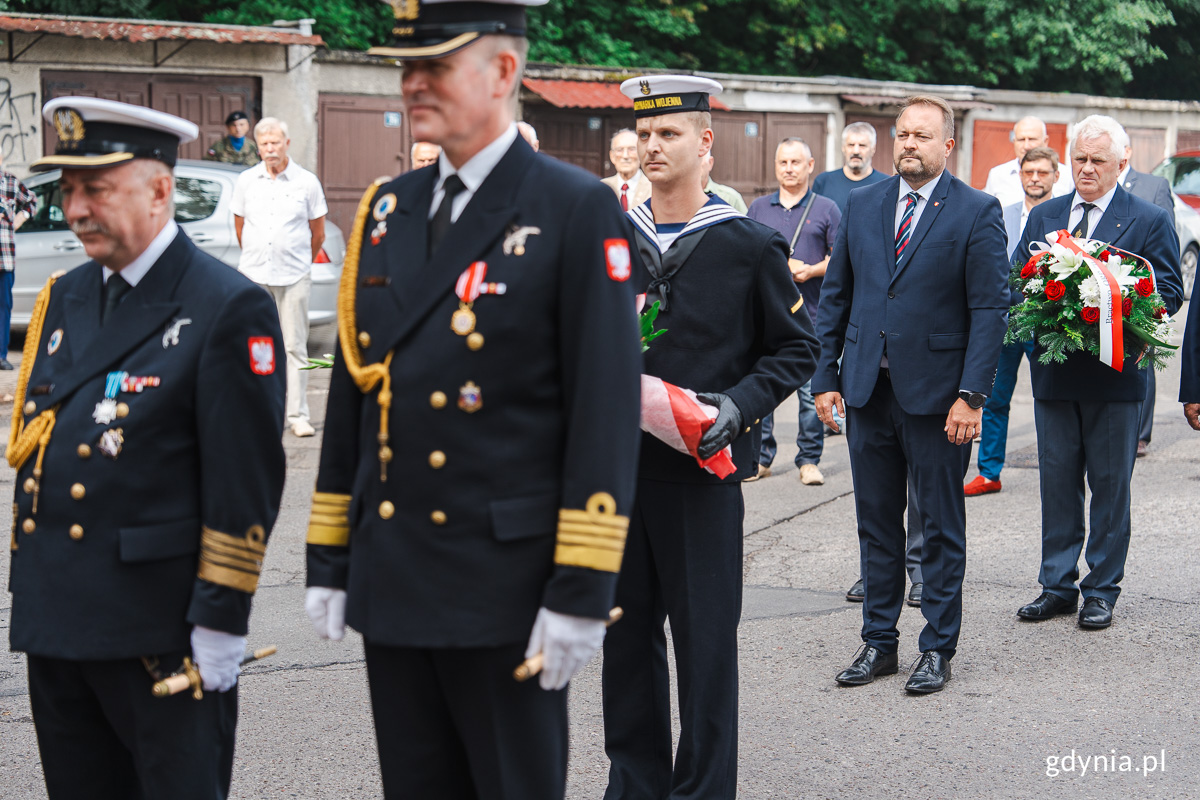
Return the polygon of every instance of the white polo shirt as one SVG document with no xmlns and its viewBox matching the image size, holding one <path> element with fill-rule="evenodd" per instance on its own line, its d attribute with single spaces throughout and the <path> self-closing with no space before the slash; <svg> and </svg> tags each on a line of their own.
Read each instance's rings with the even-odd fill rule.
<svg viewBox="0 0 1200 800">
<path fill-rule="evenodd" d="M 286 168 L 272 180 L 263 161 L 240 174 L 236 183 L 231 204 L 233 213 L 243 218 L 242 249 L 239 270 L 257 284 L 272 286 L 285 286 L 294 284 L 310 274 L 312 259 L 312 237 L 309 222 L 327 215 L 328 209 L 321 185 L 315 175 L 297 164 L 290 156 Z"/>
</svg>

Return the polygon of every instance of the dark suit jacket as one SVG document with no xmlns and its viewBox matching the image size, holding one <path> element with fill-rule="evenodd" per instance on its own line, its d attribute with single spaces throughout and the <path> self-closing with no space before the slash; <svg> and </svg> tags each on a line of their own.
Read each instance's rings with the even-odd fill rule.
<svg viewBox="0 0 1200 800">
<path fill-rule="evenodd" d="M 1160 207 L 1168 213 L 1172 226 L 1176 226 L 1174 201 L 1169 182 L 1164 178 L 1130 169 L 1122 188 L 1133 195 Z"/>
<path fill-rule="evenodd" d="M 1146 258 L 1154 268 L 1158 289 L 1169 312 L 1174 313 L 1183 301 L 1179 265 L 1179 243 L 1175 228 L 1164 210 L 1117 187 L 1109 207 L 1090 235 L 1090 239 L 1103 241 Z M 1033 395 L 1037 399 L 1111 402 L 1116 401 L 1139 401 L 1145 398 L 1145 384 L 1138 379 L 1137 368 L 1127 362 L 1122 372 L 1117 372 L 1086 352 L 1071 353 L 1063 364 L 1042 365 L 1038 360 L 1042 352 L 1039 347 L 1031 361 Z M 1031 211 L 1018 251 L 1026 254 L 1032 240 L 1045 241 L 1045 235 L 1068 227 L 1071 209 L 1076 197 L 1074 192 L 1039 205 Z"/>
<path fill-rule="evenodd" d="M 36 514 L 31 490 L 36 451 L 17 472 L 11 579 L 13 649 L 43 656 L 73 659 L 114 659 L 187 651 L 193 624 L 244 635 L 266 538 L 275 521 L 283 488 L 285 461 L 281 440 L 284 415 L 285 356 L 275 304 L 270 295 L 233 269 L 202 252 L 181 232 L 101 327 L 102 267 L 92 261 L 67 273 L 53 287 L 39 342 L 26 343 L 25 359 L 37 356 L 28 384 L 26 421 L 58 405 L 55 425 L 45 454 Z M 116 399 L 128 406 L 127 414 L 103 425 L 93 416 L 98 402 L 105 398 L 108 373 L 122 371 L 133 377 L 159 377 L 159 385 L 117 393 Z M 115 454 L 100 446 L 101 435 L 119 430 L 124 442 Z M 262 342 L 271 339 L 274 361 L 268 368 Z"/>
<path fill-rule="evenodd" d="M 1196 291 L 1196 281 L 1200 279 L 1194 279 L 1192 295 L 1193 300 L 1189 304 L 1183 341 L 1180 352 L 1181 358 L 1181 373 L 1179 401 L 1183 403 L 1193 403 L 1200 402 L 1200 310 L 1200 295 Z"/>
<path fill-rule="evenodd" d="M 350 375 L 339 347 L 333 372 L 316 490 L 350 502 L 341 524 L 349 527 L 345 545 L 308 544 L 308 584 L 348 589 L 347 622 L 378 645 L 419 647 L 485 647 L 527 641 L 539 606 L 569 614 L 605 619 L 612 605 L 625 524 L 632 508 L 639 436 L 640 352 L 625 219 L 611 190 L 581 169 L 539 156 L 519 136 L 469 202 L 430 259 L 426 258 L 427 221 L 437 169 L 412 171 L 378 188 L 366 202 L 371 210 L 382 200 L 387 233 L 372 244 L 372 213 L 355 233 L 362 241 L 353 308 L 357 319 L 356 343 L 366 364 L 380 364 L 391 351 L 390 448 L 395 452 L 383 482 L 379 459 L 380 389 L 362 393 Z M 454 290 L 460 275 L 475 261 L 487 262 L 486 281 L 505 284 L 505 294 L 483 294 L 472 305 L 483 346 L 475 351 L 449 325 L 461 303 Z M 503 246 L 514 226 L 537 227 L 520 248 Z M 581 566 L 579 554 L 604 556 L 604 567 Z M 394 507 L 394 517 L 380 512 L 384 502 Z M 340 303 L 349 299 L 344 281 Z M 593 516 L 586 509 L 602 501 Z"/>
<path fill-rule="evenodd" d="M 811 386 L 814 393 L 839 390 L 850 407 L 861 407 L 869 401 L 877 381 L 885 344 L 896 399 L 907 413 L 920 415 L 947 414 L 961 390 L 991 393 L 1003 340 L 1009 303 L 1007 252 L 1001 206 L 995 198 L 971 188 L 946 171 L 940 176 L 901 260 L 896 264 L 894 228 L 900 183 L 898 176 L 852 192 L 826 274 L 818 312 L 817 330 L 821 345 L 820 361 Z M 845 353 L 839 370 L 838 357 Z"/>
</svg>

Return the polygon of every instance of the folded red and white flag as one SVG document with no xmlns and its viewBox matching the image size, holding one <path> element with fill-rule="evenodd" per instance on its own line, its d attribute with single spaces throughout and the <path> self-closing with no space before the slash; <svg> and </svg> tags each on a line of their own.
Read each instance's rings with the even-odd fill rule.
<svg viewBox="0 0 1200 800">
<path fill-rule="evenodd" d="M 711 427 L 719 409 L 699 401 L 694 391 L 681 388 L 657 378 L 643 374 L 641 378 L 642 411 L 641 416 L 641 428 L 677 451 L 693 456 L 701 467 L 723 479 L 737 471 L 731 456 L 732 450 L 729 445 L 708 460 L 701 460 L 697 454 L 698 443 L 706 430 Z"/>
</svg>

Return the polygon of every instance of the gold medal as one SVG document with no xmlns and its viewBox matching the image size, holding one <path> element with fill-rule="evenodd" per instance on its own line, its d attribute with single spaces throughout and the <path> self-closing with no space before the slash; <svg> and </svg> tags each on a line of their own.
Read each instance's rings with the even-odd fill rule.
<svg viewBox="0 0 1200 800">
<path fill-rule="evenodd" d="M 471 308 L 471 304 L 460 301 L 460 308 L 453 313 L 451 323 L 451 328 L 458 336 L 467 336 L 475 330 L 476 319 L 475 315 Z"/>
</svg>

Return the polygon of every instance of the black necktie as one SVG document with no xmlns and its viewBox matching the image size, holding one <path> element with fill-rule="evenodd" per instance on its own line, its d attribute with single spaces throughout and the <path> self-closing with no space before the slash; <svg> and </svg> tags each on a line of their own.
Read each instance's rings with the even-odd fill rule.
<svg viewBox="0 0 1200 800">
<path fill-rule="evenodd" d="M 452 209 L 454 200 L 458 194 L 464 190 L 465 186 L 456 173 L 446 178 L 443 185 L 444 196 L 437 210 L 429 223 L 427 256 L 431 256 L 436 250 L 438 245 L 452 225 Z"/>
<path fill-rule="evenodd" d="M 103 325 L 128 291 L 132 288 L 130 284 L 118 274 L 112 274 L 104 286 L 104 302 L 101 320 L 101 325 Z"/>
<path fill-rule="evenodd" d="M 1089 232 L 1089 212 L 1097 205 L 1090 203 L 1082 203 L 1083 215 L 1071 235 L 1076 238 L 1080 238 L 1087 239 Z"/>
</svg>

